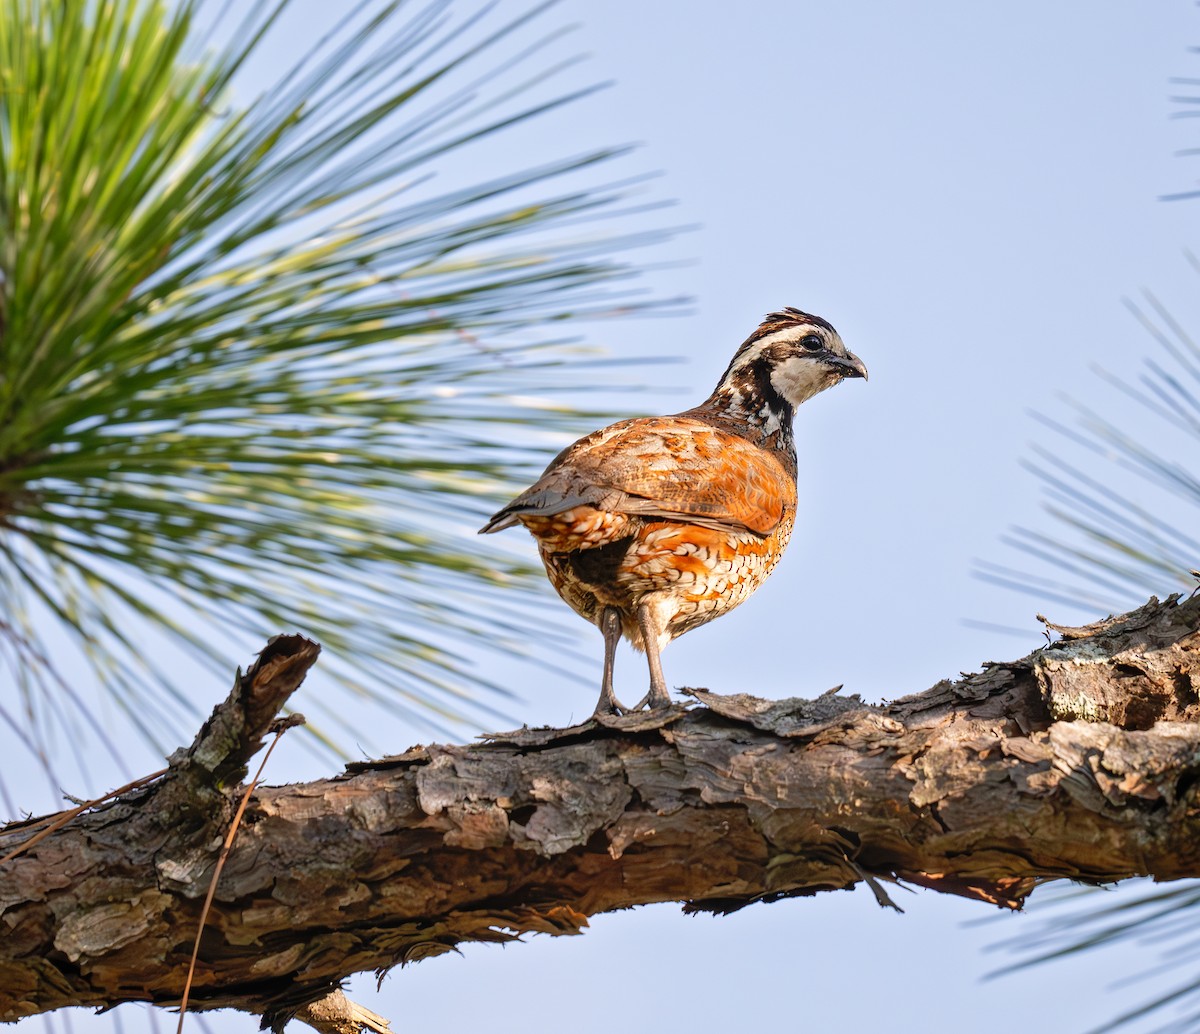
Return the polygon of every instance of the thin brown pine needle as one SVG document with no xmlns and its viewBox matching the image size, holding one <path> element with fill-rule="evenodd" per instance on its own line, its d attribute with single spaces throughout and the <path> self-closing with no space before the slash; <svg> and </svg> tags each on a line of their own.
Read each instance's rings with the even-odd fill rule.
<svg viewBox="0 0 1200 1034">
<path fill-rule="evenodd" d="M 212 875 L 199 920 L 180 1006 L 177 1034 L 182 1034 L 184 1020 L 186 1013 L 203 931 L 215 894 L 216 888 L 249 800 L 262 776 L 270 756 L 288 726 L 279 728 L 267 749 L 258 770 L 243 794 L 228 831 Z"/>
<path fill-rule="evenodd" d="M 164 768 L 148 775 L 136 779 L 98 798 L 84 802 L 71 809 L 57 814 L 49 824 L 9 853 L 0 858 L 0 866 L 21 855 L 42 840 L 63 827 L 86 810 L 146 785 L 166 774 L 168 769 Z"/>
</svg>

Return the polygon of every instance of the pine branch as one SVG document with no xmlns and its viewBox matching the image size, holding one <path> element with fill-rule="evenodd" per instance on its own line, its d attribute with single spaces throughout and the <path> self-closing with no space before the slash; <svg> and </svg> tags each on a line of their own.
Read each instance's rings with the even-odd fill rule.
<svg viewBox="0 0 1200 1034">
<path fill-rule="evenodd" d="M 379 970 L 445 953 L 464 941 L 508 942 L 527 932 L 578 934 L 591 914 L 657 901 L 683 901 L 688 909 L 727 912 L 749 904 L 869 883 L 887 905 L 886 883 L 907 882 L 1016 909 L 1040 882 L 1063 877 L 1106 882 L 1140 874 L 1167 880 L 1200 875 L 1200 698 L 1193 671 L 1200 670 L 1200 599 L 1171 599 L 1083 629 L 1062 629 L 1065 638 L 1026 656 L 880 707 L 831 693 L 815 700 L 767 701 L 695 691 L 701 706 L 552 730 L 518 730 L 475 745 L 417 747 L 394 757 L 353 764 L 337 778 L 257 791 L 215 897 L 192 993 L 193 1008 L 239 1007 L 277 1026 L 324 998 L 354 971 Z M 126 1001 L 177 1003 L 197 918 L 236 787 L 197 777 L 196 749 L 179 753 L 163 780 L 76 819 L 3 867 L 0 908 L 8 933 L 0 942 L 0 1020 L 71 1006 L 107 1007 Z M 229 756 L 205 761 L 210 774 L 243 764 L 250 731 L 223 735 Z M 10 826 L 0 834 L 0 854 L 37 832 L 41 820 Z M 237 701 L 230 697 L 205 728 L 228 727 Z"/>
</svg>

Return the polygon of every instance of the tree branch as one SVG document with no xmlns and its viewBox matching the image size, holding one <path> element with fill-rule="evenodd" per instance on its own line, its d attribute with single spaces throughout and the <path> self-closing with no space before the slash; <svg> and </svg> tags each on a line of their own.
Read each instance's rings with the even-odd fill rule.
<svg viewBox="0 0 1200 1034">
<path fill-rule="evenodd" d="M 1061 629 L 1065 638 L 1025 657 L 878 707 L 832 693 L 814 700 L 771 701 L 693 692 L 702 705 L 555 730 L 519 730 L 476 745 L 416 747 L 399 756 L 353 764 L 337 779 L 257 790 L 217 891 L 192 992 L 194 1008 L 237 1007 L 279 1026 L 359 970 L 379 971 L 448 951 L 463 941 L 510 941 L 527 932 L 579 933 L 593 913 L 657 901 L 684 900 L 688 909 L 727 912 L 748 904 L 848 887 L 867 878 L 883 902 L 888 881 L 904 881 L 1016 908 L 1039 882 L 1063 876 L 1102 882 L 1148 873 L 1164 880 L 1200 875 L 1200 600 L 1173 598 L 1084 629 Z M 197 918 L 228 813 L 223 774 L 240 769 L 268 723 L 265 705 L 244 708 L 243 726 L 220 713 L 162 781 L 76 819 L 0 870 L 0 1020 L 71 1005 L 110 1006 L 126 1000 L 177 1003 Z M 283 672 L 272 710 L 315 657 L 291 638 L 248 674 L 264 684 Z M 205 792 L 183 793 L 180 771 L 206 770 Z M 4 830 L 0 853 L 38 828 L 28 823 Z"/>
</svg>

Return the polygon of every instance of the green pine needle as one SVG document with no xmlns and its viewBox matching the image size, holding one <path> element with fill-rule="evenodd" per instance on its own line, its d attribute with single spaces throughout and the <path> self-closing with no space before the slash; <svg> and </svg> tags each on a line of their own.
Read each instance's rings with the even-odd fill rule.
<svg viewBox="0 0 1200 1034">
<path fill-rule="evenodd" d="M 238 75 L 288 4 L 223 5 L 126 1 L 0 0 L 0 668 L 13 676 L 0 713 L 44 758 L 51 733 L 103 725 L 73 696 L 71 657 L 82 655 L 126 719 L 164 749 L 213 702 L 194 699 L 195 667 L 168 659 L 182 651 L 223 677 L 270 633 L 297 628 L 326 645 L 324 664 L 351 694 L 429 718 L 453 719 L 490 684 L 459 659 L 463 644 L 514 650 L 527 635 L 531 574 L 472 534 L 515 475 L 544 460 L 546 434 L 577 430 L 588 421 L 578 410 L 544 401 L 572 387 L 576 355 L 533 331 L 552 322 L 644 308 L 627 284 L 633 268 L 614 253 L 662 239 L 660 232 L 618 237 L 591 222 L 614 210 L 631 186 L 597 182 L 593 169 L 619 153 L 611 148 L 515 171 L 490 168 L 468 185 L 434 191 L 428 176 L 446 166 L 470 173 L 475 144 L 577 96 L 545 99 L 539 37 L 514 59 L 511 40 L 529 33 L 542 8 L 489 28 L 489 12 L 456 28 L 442 2 L 411 13 L 399 3 L 362 4 L 262 96 L 247 102 L 237 94 Z M 344 700 L 325 702 L 323 720 L 338 724 Z"/>
<path fill-rule="evenodd" d="M 1200 566 L 1200 537 L 1193 531 L 1200 523 L 1200 471 L 1194 464 L 1200 440 L 1200 346 L 1152 295 L 1146 294 L 1146 308 L 1130 304 L 1131 310 L 1165 354 L 1148 358 L 1137 378 L 1098 371 L 1106 382 L 1150 418 L 1152 432 L 1136 435 L 1122 429 L 1119 402 L 1102 411 L 1067 400 L 1077 419 L 1069 425 L 1036 413 L 1035 417 L 1053 434 L 1047 444 L 1034 446 L 1034 458 L 1025 465 L 1042 483 L 1048 512 L 1059 532 L 1053 534 L 1018 526 L 1002 541 L 1036 561 L 1037 573 L 987 561 L 977 564 L 978 576 L 997 585 L 1036 595 L 1041 601 L 1091 609 L 1097 616 L 1138 606 L 1149 595 L 1192 591 L 1198 582 L 1192 572 Z M 1135 495 L 1116 485 L 1127 484 L 1131 475 L 1141 487 Z"/>
</svg>

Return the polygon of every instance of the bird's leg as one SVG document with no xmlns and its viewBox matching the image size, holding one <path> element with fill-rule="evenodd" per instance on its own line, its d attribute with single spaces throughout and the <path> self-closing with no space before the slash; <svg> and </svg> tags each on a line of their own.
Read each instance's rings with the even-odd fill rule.
<svg viewBox="0 0 1200 1034">
<path fill-rule="evenodd" d="M 671 701 L 661 667 L 659 639 L 662 632 L 657 617 L 651 605 L 644 603 L 638 606 L 636 614 L 648 662 L 650 675 L 650 688 L 646 700 L 651 711 L 671 706 Z"/>
<path fill-rule="evenodd" d="M 593 716 L 625 713 L 629 710 L 616 699 L 613 688 L 613 677 L 616 651 L 621 635 L 621 612 L 617 607 L 606 606 L 602 613 L 600 627 L 604 639 L 605 649 L 601 692 Z"/>
</svg>

